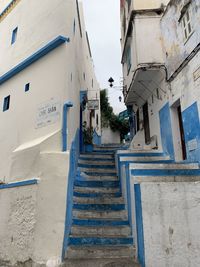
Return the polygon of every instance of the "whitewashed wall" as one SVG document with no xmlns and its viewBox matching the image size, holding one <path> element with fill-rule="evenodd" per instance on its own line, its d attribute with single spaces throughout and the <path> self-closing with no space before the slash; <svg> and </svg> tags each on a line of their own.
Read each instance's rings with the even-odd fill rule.
<svg viewBox="0 0 200 267">
<path fill-rule="evenodd" d="M 182 266 L 180 267 L 199 266 L 200 264 L 200 257 L 199 253 L 200 239 L 199 223 L 200 217 L 200 208 L 199 197 L 200 183 L 186 182 L 188 183 L 147 183 L 141 184 L 142 208 L 144 233 L 145 257 L 146 266 L 151 267 Z"/>
<path fill-rule="evenodd" d="M 40 153 L 37 158 L 37 166 L 40 171 L 40 184 L 9 189 L 0 190 L 0 206 L 1 210 L 0 229 L 0 265 L 4 263 L 6 267 L 6 262 L 14 266 L 18 261 L 23 263 L 29 260 L 36 263 L 46 264 L 49 260 L 55 258 L 59 263 L 61 260 L 61 256 L 65 222 L 66 194 L 68 180 L 67 180 L 69 161 L 69 153 L 64 154 L 60 153 L 54 154 L 56 153 Z M 59 166 L 57 163 L 59 160 Z"/>
<path fill-rule="evenodd" d="M 110 129 L 110 127 L 106 128 L 102 128 L 102 136 L 101 134 L 102 138 L 102 144 L 120 144 L 120 133 L 117 131 L 115 131 L 115 132 Z"/>
<path fill-rule="evenodd" d="M 6 183 L 34 178 L 40 178 L 40 184 L 28 187 L 0 190 L 0 200 L 1 211 L 4 216 L 0 216 L 0 263 L 13 265 L 19 262 L 23 263 L 29 259 L 38 264 L 48 265 L 53 257 L 59 263 L 61 258 L 64 234 L 66 203 L 69 167 L 69 151 L 77 130 L 80 126 L 80 90 L 95 92 L 99 98 L 99 86 L 95 76 L 92 60 L 89 53 L 86 37 L 82 11 L 80 6 L 82 37 L 80 33 L 76 0 L 58 0 L 48 1 L 22 0 L 0 24 L 0 35 L 5 41 L 0 43 L 0 76 L 58 36 L 62 35 L 70 38 L 70 42 L 60 46 L 0 86 L 0 152 L 0 180 Z M 45 121 L 39 126 L 37 116 L 40 107 L 44 107 L 47 103 L 57 103 L 58 113 L 51 123 Z M 68 152 L 62 152 L 62 136 L 63 104 L 67 101 L 73 101 L 73 106 L 68 112 L 67 118 Z M 3 101 L 7 94 L 11 96 L 9 111 L 2 112 Z M 18 34 L 16 43 L 11 47 L 11 32 L 18 25 Z M 25 93 L 24 89 L 25 83 L 30 83 L 30 90 Z M 0 11 L 4 6 L 5 2 L 0 4 Z M 86 79 L 82 79 L 84 71 Z M 87 110 L 84 115 L 88 118 Z M 23 230 L 23 223 L 23 219 L 25 226 Z M 35 11 L 30 13 L 30 9 Z M 100 122 L 100 115 L 98 110 Z"/>
</svg>

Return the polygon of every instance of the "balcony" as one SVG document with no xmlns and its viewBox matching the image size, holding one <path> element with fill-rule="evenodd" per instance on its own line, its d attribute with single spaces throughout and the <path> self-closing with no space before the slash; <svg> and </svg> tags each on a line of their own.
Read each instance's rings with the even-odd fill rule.
<svg viewBox="0 0 200 267">
<path fill-rule="evenodd" d="M 164 63 L 164 59 L 161 35 L 160 24 L 160 20 L 161 16 L 156 14 L 153 11 L 151 14 L 143 13 L 135 15 L 134 19 L 128 30 L 128 34 L 126 40 L 123 52 L 122 59 L 124 78 L 124 92 L 125 102 L 127 105 L 135 103 L 139 106 L 143 105 L 152 94 L 155 89 L 156 89 L 166 76 Z"/>
<path fill-rule="evenodd" d="M 129 29 L 136 14 L 151 13 L 155 13 L 158 15 L 162 14 L 164 10 L 164 7 L 168 4 L 170 0 L 124 0 L 123 4 L 124 3 L 121 7 L 121 31 L 122 35 L 121 42 L 122 48 L 123 50 L 126 43 L 126 39 L 128 38 Z"/>
</svg>

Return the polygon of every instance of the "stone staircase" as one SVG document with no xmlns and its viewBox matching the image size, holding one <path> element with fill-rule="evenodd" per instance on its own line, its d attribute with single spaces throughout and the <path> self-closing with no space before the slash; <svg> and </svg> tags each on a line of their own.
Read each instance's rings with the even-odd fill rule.
<svg viewBox="0 0 200 267">
<path fill-rule="evenodd" d="M 120 148 L 116 146 L 108 147 L 97 147 L 91 154 L 84 154 L 80 155 L 78 172 L 74 186 L 73 209 L 73 218 L 66 258 L 65 267 L 85 267 L 120 267 L 139 266 L 134 261 L 135 255 L 134 242 L 128 220 L 128 216 L 123 197 L 121 193 L 120 186 L 116 171 L 114 156 L 115 150 Z"/>
</svg>

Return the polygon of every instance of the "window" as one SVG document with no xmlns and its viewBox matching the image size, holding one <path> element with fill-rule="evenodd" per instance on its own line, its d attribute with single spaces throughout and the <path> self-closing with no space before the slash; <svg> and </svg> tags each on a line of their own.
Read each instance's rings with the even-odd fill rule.
<svg viewBox="0 0 200 267">
<path fill-rule="evenodd" d="M 132 47 L 128 46 L 126 56 L 127 71 L 129 73 L 131 66 L 131 48 Z"/>
<path fill-rule="evenodd" d="M 11 44 L 14 44 L 16 42 L 17 38 L 18 27 L 17 27 L 13 30 L 12 35 Z"/>
<path fill-rule="evenodd" d="M 25 92 L 29 91 L 30 87 L 30 83 L 27 83 L 25 86 Z"/>
<path fill-rule="evenodd" d="M 4 98 L 3 111 L 4 112 L 8 110 L 10 106 L 10 95 Z"/>
<path fill-rule="evenodd" d="M 191 18 L 190 14 L 190 10 L 188 7 L 187 9 L 182 17 L 182 25 L 184 33 L 184 37 L 186 41 L 190 36 L 192 33 Z"/>
</svg>

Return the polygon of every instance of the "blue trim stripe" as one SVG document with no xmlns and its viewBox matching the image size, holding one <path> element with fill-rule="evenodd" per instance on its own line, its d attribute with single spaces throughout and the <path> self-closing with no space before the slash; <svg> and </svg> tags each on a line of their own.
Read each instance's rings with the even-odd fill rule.
<svg viewBox="0 0 200 267">
<path fill-rule="evenodd" d="M 95 245 L 132 245 L 133 243 L 133 238 L 91 238 L 93 237 L 89 238 L 71 237 L 69 241 L 69 245 L 79 246 L 80 245 L 92 246 Z"/>
<path fill-rule="evenodd" d="M 136 222 L 137 240 L 138 259 L 138 260 L 142 267 L 145 267 L 145 254 L 144 241 L 143 222 L 142 210 L 141 195 L 141 189 L 140 184 L 136 184 L 135 186 L 134 184 L 135 200 L 135 204 Z"/>
<path fill-rule="evenodd" d="M 23 70 L 28 67 L 32 64 L 40 59 L 59 46 L 67 42 L 69 42 L 69 38 L 67 38 L 63 36 L 59 36 L 53 40 L 43 47 L 33 54 L 16 66 L 0 77 L 0 85 L 1 85 L 8 80 Z"/>
<path fill-rule="evenodd" d="M 165 169 L 134 169 L 136 170 L 131 170 L 131 174 L 135 176 L 200 176 L 200 169 Z"/>
<path fill-rule="evenodd" d="M 31 185 L 38 184 L 38 179 L 30 179 L 32 180 L 20 181 L 22 182 L 17 182 L 6 184 L 1 184 L 0 186 L 0 190 L 5 189 L 7 189 L 19 187 Z"/>
<path fill-rule="evenodd" d="M 126 220 L 127 221 L 119 220 L 113 220 L 115 221 L 109 220 L 85 220 L 77 219 L 73 219 L 73 225 L 82 226 L 128 226 L 129 224 L 130 223 Z"/>
</svg>

